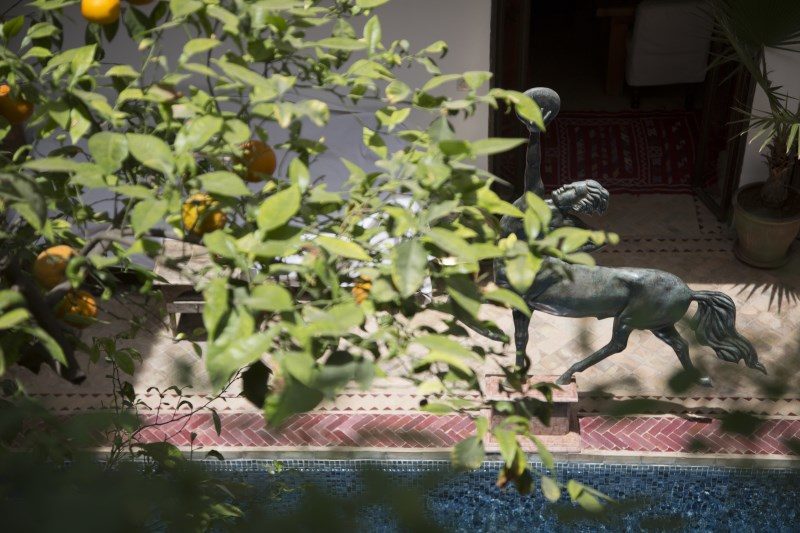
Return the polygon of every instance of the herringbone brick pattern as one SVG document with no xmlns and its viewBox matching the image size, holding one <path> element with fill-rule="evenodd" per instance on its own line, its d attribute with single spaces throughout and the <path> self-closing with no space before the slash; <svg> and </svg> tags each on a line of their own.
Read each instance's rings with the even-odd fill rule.
<svg viewBox="0 0 800 533">
<path fill-rule="evenodd" d="M 150 442 L 166 440 L 178 446 L 189 446 L 192 433 L 197 433 L 193 445 L 237 447 L 349 447 L 372 448 L 440 448 L 450 447 L 475 432 L 474 422 L 465 415 L 398 414 L 357 414 L 309 413 L 295 416 L 280 428 L 266 428 L 262 413 L 253 412 L 249 413 L 230 413 L 222 417 L 221 433 L 217 435 L 210 414 L 196 414 L 188 421 L 180 420 L 144 430 L 140 434 L 141 441 Z M 152 416 L 144 419 L 145 424 L 162 423 L 169 418 L 159 420 Z"/>
<path fill-rule="evenodd" d="M 622 419 L 600 416 L 588 416 L 580 419 L 581 433 L 584 450 L 632 451 L 653 452 L 697 452 L 735 454 L 775 454 L 788 455 L 794 453 L 787 445 L 787 441 L 794 439 L 800 440 L 800 419 L 767 420 L 749 437 L 722 430 L 720 419 L 695 420 L 676 417 L 627 417 Z"/>
</svg>

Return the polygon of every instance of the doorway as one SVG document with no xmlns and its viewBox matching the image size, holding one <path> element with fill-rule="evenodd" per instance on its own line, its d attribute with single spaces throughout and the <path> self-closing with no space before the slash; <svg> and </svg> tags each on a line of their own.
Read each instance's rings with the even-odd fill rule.
<svg viewBox="0 0 800 533">
<path fill-rule="evenodd" d="M 730 66 L 707 70 L 708 41 L 699 78 L 689 83 L 670 83 L 669 77 L 655 80 L 655 84 L 636 87 L 630 84 L 632 68 L 629 48 L 637 46 L 635 30 L 645 28 L 649 7 L 660 4 L 654 0 L 493 0 L 491 60 L 495 86 L 518 90 L 536 86 L 549 86 L 561 94 L 562 110 L 543 137 L 542 174 L 549 190 L 563 183 L 581 179 L 597 179 L 613 193 L 646 194 L 695 194 L 722 220 L 729 216 L 731 196 L 737 185 L 742 163 L 745 139 L 735 134 L 740 122 L 734 108 L 748 108 L 752 100 L 752 82 Z M 518 198 L 523 188 L 524 146 L 512 152 L 495 156 L 490 161 L 490 170 L 513 185 L 502 192 L 506 198 Z M 525 136 L 525 131 L 513 115 L 498 111 L 489 118 L 491 136 Z M 696 63 L 677 64 L 677 69 L 698 69 Z M 659 73 L 644 73 L 658 78 Z"/>
</svg>

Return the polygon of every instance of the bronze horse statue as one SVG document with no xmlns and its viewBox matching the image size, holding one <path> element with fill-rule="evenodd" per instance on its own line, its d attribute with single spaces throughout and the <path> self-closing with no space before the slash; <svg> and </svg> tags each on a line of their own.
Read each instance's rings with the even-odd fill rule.
<svg viewBox="0 0 800 533">
<path fill-rule="evenodd" d="M 736 309 L 733 300 L 723 293 L 714 291 L 693 291 L 677 276 L 660 270 L 640 268 L 589 266 L 572 264 L 553 258 L 546 258 L 531 287 L 522 296 L 532 311 L 536 310 L 554 315 L 576 318 L 589 317 L 614 319 L 612 337 L 609 343 L 587 357 L 574 364 L 557 379 L 556 384 L 568 384 L 572 376 L 625 349 L 632 330 L 649 330 L 674 350 L 683 368 L 688 371 L 696 371 L 689 356 L 688 344 L 674 326 L 687 312 L 692 301 L 698 303 L 697 311 L 691 322 L 698 342 L 712 348 L 720 359 L 735 363 L 742 359 L 748 367 L 767 373 L 752 344 L 735 330 Z M 603 213 L 608 205 L 608 192 L 596 181 L 570 183 L 556 190 L 547 202 L 554 214 L 553 224 L 585 227 L 584 223 L 573 215 Z M 544 188 L 540 173 L 541 149 L 539 137 L 542 132 L 533 124 L 522 119 L 530 132 L 525 179 L 525 190 L 543 197 Z M 514 309 L 513 315 L 517 365 L 525 376 L 530 365 L 526 350 L 529 339 L 530 317 Z M 560 107 L 559 97 L 554 91 L 544 88 L 536 88 L 525 92 L 539 104 L 546 125 L 554 119 Z M 503 237 L 515 233 L 521 238 L 525 238 L 522 222 L 516 218 L 505 216 L 501 221 Z M 502 261 L 498 259 L 495 263 L 495 278 L 498 285 L 510 288 Z M 708 386 L 713 385 L 708 376 L 702 376 L 699 383 Z M 514 204 L 525 210 L 525 195 Z"/>
</svg>

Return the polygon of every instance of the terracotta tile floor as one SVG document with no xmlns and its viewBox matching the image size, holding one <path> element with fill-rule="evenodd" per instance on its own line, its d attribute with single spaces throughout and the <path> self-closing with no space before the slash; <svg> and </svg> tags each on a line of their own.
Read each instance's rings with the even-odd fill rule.
<svg viewBox="0 0 800 533">
<path fill-rule="evenodd" d="M 596 253 L 597 262 L 602 265 L 651 267 L 670 271 L 682 277 L 693 289 L 722 290 L 736 301 L 738 309 L 737 325 L 742 333 L 756 343 L 761 359 L 773 377 L 783 378 L 790 385 L 780 401 L 766 399 L 761 387 L 765 381 L 753 371 L 717 360 L 709 348 L 692 346 L 692 357 L 696 364 L 706 367 L 716 386 L 712 388 L 697 387 L 682 394 L 668 393 L 667 379 L 680 368 L 673 351 L 647 332 L 634 332 L 626 350 L 577 376 L 583 412 L 602 412 L 604 402 L 618 398 L 645 397 L 665 399 L 681 408 L 700 408 L 712 404 L 716 408 L 740 407 L 769 414 L 800 415 L 800 304 L 800 252 L 796 249 L 791 262 L 780 270 L 764 271 L 741 265 L 731 254 L 732 237 L 697 200 L 687 195 L 663 195 L 641 196 L 621 195 L 613 197 L 609 214 L 592 222 L 593 226 L 617 231 L 622 237 L 621 245 Z M 574 320 L 537 313 L 532 320 L 530 350 L 536 374 L 560 374 L 568 365 L 608 342 L 612 321 Z M 192 382 L 193 388 L 186 394 L 202 396 L 210 391 L 202 362 L 189 342 L 174 342 L 161 319 L 153 319 L 150 332 L 143 332 L 130 343 L 141 351 L 145 359 L 135 378 L 137 390 Z M 67 410 L 95 407 L 109 400 L 105 365 L 88 366 L 89 379 L 79 387 L 63 382 L 46 369 L 36 379 L 26 370 L 16 370 L 31 392 L 39 395 L 56 409 Z M 352 391 L 321 407 L 320 411 L 343 413 L 349 411 L 409 413 L 416 409 L 419 399 L 401 380 L 385 380 L 368 393 Z M 487 306 L 482 312 L 511 332 L 511 312 Z M 235 388 L 220 408 L 232 412 L 254 411 L 247 403 L 237 397 Z M 85 331 L 87 336 L 117 327 L 114 322 Z M 486 345 L 492 342 L 475 334 L 473 342 Z M 153 403 L 157 396 L 152 392 L 144 398 Z M 514 350 L 506 346 L 506 357 L 511 358 Z M 494 364 L 486 364 L 486 370 L 496 370 Z M 125 308 L 115 308 L 115 313 L 124 314 Z M 421 318 L 427 322 L 436 320 L 433 316 Z"/>
</svg>

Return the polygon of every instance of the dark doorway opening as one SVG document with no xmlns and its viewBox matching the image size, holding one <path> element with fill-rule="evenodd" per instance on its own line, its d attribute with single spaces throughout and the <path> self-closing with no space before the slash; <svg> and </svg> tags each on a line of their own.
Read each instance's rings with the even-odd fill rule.
<svg viewBox="0 0 800 533">
<path fill-rule="evenodd" d="M 707 39 L 698 81 L 676 83 L 657 72 L 645 72 L 643 86 L 636 68 L 642 47 L 636 33 L 653 32 L 644 24 L 662 21 L 640 5 L 638 0 L 493 0 L 491 60 L 495 86 L 522 91 L 533 86 L 550 86 L 562 96 L 562 112 L 543 137 L 543 175 L 550 190 L 565 181 L 596 178 L 615 193 L 697 193 L 720 220 L 728 217 L 731 197 L 738 183 L 746 139 L 738 134 L 741 122 L 735 108 L 748 108 L 752 100 L 752 84 L 746 76 L 728 66 L 707 70 L 707 65 L 715 50 Z M 512 152 L 495 156 L 490 161 L 490 170 L 513 186 L 498 189 L 507 198 L 517 198 L 523 190 L 524 146 Z M 490 135 L 519 138 L 527 134 L 514 115 L 500 110 L 490 116 Z M 677 47 L 677 81 L 685 69 L 698 71 L 696 54 L 683 60 L 684 49 Z M 664 17 L 664 24 L 687 24 L 674 14 Z M 650 86 L 647 75 L 659 78 Z M 646 3 L 647 9 L 659 3 L 651 0 Z M 638 67 L 649 65 L 646 55 Z"/>
</svg>

